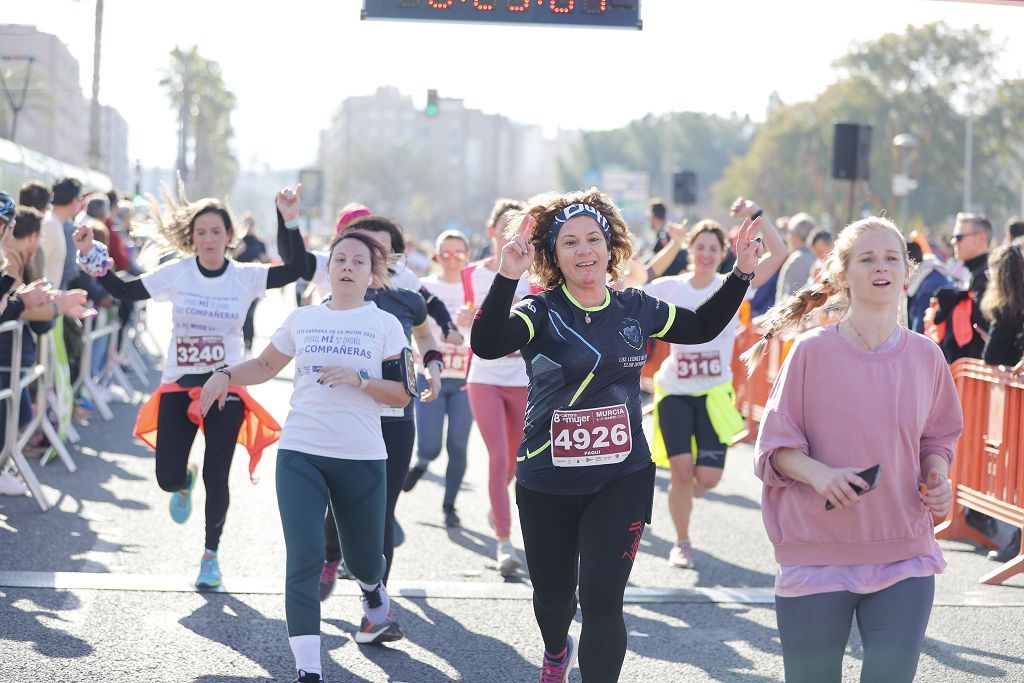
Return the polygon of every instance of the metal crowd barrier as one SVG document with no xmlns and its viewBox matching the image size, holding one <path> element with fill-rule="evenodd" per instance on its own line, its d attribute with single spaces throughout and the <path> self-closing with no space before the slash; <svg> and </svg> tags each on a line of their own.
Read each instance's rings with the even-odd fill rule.
<svg viewBox="0 0 1024 683">
<path fill-rule="evenodd" d="M 936 528 L 938 539 L 966 539 L 993 549 L 996 544 L 966 523 L 966 510 L 971 509 L 1024 529 L 1024 382 L 1001 370 L 975 359 L 959 359 L 951 368 L 964 410 L 964 426 L 950 474 L 954 500 L 949 517 Z M 1015 558 L 981 577 L 978 582 L 999 585 L 1014 575 L 1024 572 L 1024 546 Z"/>
<path fill-rule="evenodd" d="M 12 354 L 10 366 L 10 386 L 0 390 L 0 400 L 8 402 L 4 430 L 3 448 L 0 452 L 0 468 L 10 459 L 42 511 L 48 510 L 51 505 L 22 451 L 23 445 L 19 432 L 20 402 L 22 390 L 44 374 L 42 367 L 38 365 L 22 377 L 21 359 L 23 323 L 16 320 L 0 324 L 0 334 L 12 334 Z"/>
</svg>

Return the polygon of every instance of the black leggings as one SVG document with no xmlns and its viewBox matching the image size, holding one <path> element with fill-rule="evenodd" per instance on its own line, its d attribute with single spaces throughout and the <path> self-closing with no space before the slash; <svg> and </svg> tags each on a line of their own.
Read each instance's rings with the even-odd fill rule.
<svg viewBox="0 0 1024 683">
<path fill-rule="evenodd" d="M 223 410 L 213 407 L 205 418 L 205 432 L 206 447 L 202 473 L 206 492 L 206 548 L 217 551 L 229 504 L 228 477 L 238 435 L 244 416 L 244 403 L 235 395 L 230 393 Z M 161 395 L 158 416 L 158 427 L 155 454 L 157 482 L 164 491 L 171 492 L 183 489 L 187 484 L 188 457 L 199 427 L 188 418 L 187 410 L 191 400 L 186 392 L 172 392 Z"/>
<path fill-rule="evenodd" d="M 381 422 L 382 430 L 387 452 L 386 471 L 386 487 L 387 491 L 386 512 L 384 527 L 384 552 L 386 567 L 383 579 L 386 585 L 389 578 L 394 552 L 394 537 L 395 511 L 398 498 L 410 465 L 416 433 L 414 420 L 389 420 Z M 342 558 L 339 536 L 333 512 L 331 509 L 325 518 L 324 527 L 326 546 L 326 561 L 336 561 Z"/>
<path fill-rule="evenodd" d="M 906 579 L 878 592 L 866 594 L 838 591 L 791 598 L 776 597 L 776 611 L 787 683 L 840 683 L 842 679 L 842 662 L 855 615 L 863 644 L 863 663 L 860 683 L 911 683 L 915 675 L 934 598 L 934 576 Z"/>
<path fill-rule="evenodd" d="M 516 483 L 516 497 L 529 572 L 534 587 L 533 606 L 546 651 L 557 655 L 565 647 L 568 630 L 577 610 L 576 589 L 578 584 L 582 619 L 582 630 L 579 647 L 579 663 L 585 683 L 613 683 L 618 680 L 626 649 L 626 632 L 623 617 L 623 595 L 645 525 L 649 523 L 654 484 L 654 464 L 646 468 L 612 481 L 597 493 L 582 495 L 558 495 L 531 491 Z"/>
</svg>

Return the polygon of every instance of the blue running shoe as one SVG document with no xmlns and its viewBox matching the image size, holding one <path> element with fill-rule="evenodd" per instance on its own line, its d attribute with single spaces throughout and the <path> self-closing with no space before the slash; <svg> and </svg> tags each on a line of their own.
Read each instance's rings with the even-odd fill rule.
<svg viewBox="0 0 1024 683">
<path fill-rule="evenodd" d="M 201 560 L 200 572 L 195 584 L 199 590 L 215 588 L 219 587 L 222 583 L 222 579 L 218 561 L 216 554 L 206 549 Z"/>
<path fill-rule="evenodd" d="M 189 479 L 188 484 L 185 488 L 173 493 L 170 502 L 170 514 L 174 522 L 178 524 L 184 524 L 190 516 L 192 506 L 191 501 L 191 496 L 198 477 L 198 467 L 195 463 L 188 466 L 187 472 Z"/>
</svg>

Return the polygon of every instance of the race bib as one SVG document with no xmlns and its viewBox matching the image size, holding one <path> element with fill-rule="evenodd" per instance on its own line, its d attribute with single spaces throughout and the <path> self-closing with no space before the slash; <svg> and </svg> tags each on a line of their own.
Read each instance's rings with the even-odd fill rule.
<svg viewBox="0 0 1024 683">
<path fill-rule="evenodd" d="M 467 368 L 467 362 L 470 351 L 467 347 L 446 346 L 441 350 L 444 367 L 444 374 L 450 373 L 454 375 L 465 375 Z"/>
<path fill-rule="evenodd" d="M 719 377 L 722 373 L 722 365 L 719 352 L 715 351 L 693 352 L 679 352 L 676 357 L 677 365 L 677 380 Z"/>
<path fill-rule="evenodd" d="M 623 461 L 632 450 L 632 441 L 630 419 L 625 404 L 580 410 L 557 410 L 553 413 L 550 430 L 552 461 L 556 467 L 574 467 L 613 464 Z"/>
<path fill-rule="evenodd" d="M 226 356 L 223 337 L 214 335 L 176 337 L 176 361 L 179 368 L 185 370 L 207 370 L 223 363 Z"/>
</svg>

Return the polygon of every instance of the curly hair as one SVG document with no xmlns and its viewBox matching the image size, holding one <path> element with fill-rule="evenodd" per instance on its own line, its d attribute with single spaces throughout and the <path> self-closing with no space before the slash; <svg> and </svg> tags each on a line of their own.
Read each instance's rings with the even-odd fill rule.
<svg viewBox="0 0 1024 683">
<path fill-rule="evenodd" d="M 1024 315 L 1024 252 L 1022 245 L 1015 242 L 998 248 L 991 254 L 988 261 L 989 273 L 989 280 L 981 302 L 981 311 L 990 321 L 997 316 L 1015 319 Z"/>
<path fill-rule="evenodd" d="M 498 198 L 493 205 L 487 223 L 487 228 L 492 228 L 496 227 L 501 217 L 510 212 L 521 211 L 524 207 L 524 203 L 516 199 L 506 198 Z"/>
<path fill-rule="evenodd" d="M 548 247 L 550 226 L 555 215 L 567 206 L 580 203 L 592 206 L 606 218 L 610 227 L 608 275 L 612 281 L 618 280 L 631 259 L 635 249 L 633 236 L 619 209 L 608 195 L 594 187 L 588 189 L 564 193 L 549 192 L 529 198 L 524 209 L 512 213 L 506 229 L 506 238 L 510 238 L 517 233 L 527 214 L 536 220 L 536 225 L 529 239 L 535 248 L 534 259 L 530 269 L 531 281 L 542 288 L 552 289 L 564 283 L 565 278 Z"/>
<path fill-rule="evenodd" d="M 186 195 L 183 181 L 178 177 L 178 197 L 174 196 L 165 186 L 160 187 L 166 209 L 162 211 L 160 205 L 150 197 L 151 212 L 156 221 L 157 239 L 162 252 L 175 252 L 189 256 L 196 254 L 193 236 L 195 222 L 200 216 L 211 213 L 221 216 L 229 238 L 228 249 L 232 248 L 237 244 L 238 238 L 232 213 L 226 204 L 215 198 L 204 198 L 191 203 Z"/>
<path fill-rule="evenodd" d="M 853 222 L 846 226 L 836 238 L 834 247 L 825 260 L 821 282 L 806 286 L 773 307 L 767 315 L 767 320 L 762 326 L 765 336 L 740 356 L 751 374 L 763 358 L 769 340 L 795 324 L 806 315 L 827 304 L 830 310 L 842 311 L 848 308 L 850 303 L 847 290 L 839 283 L 839 276 L 847 270 L 855 243 L 865 233 L 872 230 L 886 230 L 899 239 L 904 264 L 909 277 L 914 269 L 907 253 L 907 245 L 905 239 L 897 226 L 885 217 L 873 216 Z"/>
</svg>

